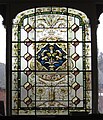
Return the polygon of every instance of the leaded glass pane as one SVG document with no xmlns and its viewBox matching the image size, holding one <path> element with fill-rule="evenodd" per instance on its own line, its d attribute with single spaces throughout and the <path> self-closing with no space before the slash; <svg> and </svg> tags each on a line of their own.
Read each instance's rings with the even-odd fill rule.
<svg viewBox="0 0 103 120">
<path fill-rule="evenodd" d="M 91 88 L 91 49 L 90 34 L 89 21 L 85 14 L 77 10 L 72 9 L 64 7 L 42 7 L 28 10 L 18 14 L 14 20 L 13 23 L 12 54 L 12 114 L 15 115 L 31 115 L 68 115 L 69 113 L 74 111 L 91 112 L 92 106 L 91 100 L 92 95 Z"/>
</svg>

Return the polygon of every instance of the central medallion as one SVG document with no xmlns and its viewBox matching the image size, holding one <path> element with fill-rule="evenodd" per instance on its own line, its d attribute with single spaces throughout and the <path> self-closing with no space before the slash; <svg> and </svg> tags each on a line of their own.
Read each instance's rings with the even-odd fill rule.
<svg viewBox="0 0 103 120">
<path fill-rule="evenodd" d="M 48 70 L 53 71 L 58 69 L 58 67 L 60 67 L 66 60 L 66 53 L 62 50 L 63 49 L 58 46 L 60 45 L 54 44 L 48 44 L 42 48 L 41 49 L 37 54 L 37 61 L 41 63 L 41 65 L 47 69 Z"/>
</svg>

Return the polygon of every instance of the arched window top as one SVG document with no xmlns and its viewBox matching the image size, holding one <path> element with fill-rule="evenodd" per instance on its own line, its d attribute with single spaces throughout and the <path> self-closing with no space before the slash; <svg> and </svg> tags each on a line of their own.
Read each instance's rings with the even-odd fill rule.
<svg viewBox="0 0 103 120">
<path fill-rule="evenodd" d="M 74 15 L 76 15 L 74 16 L 78 18 L 82 20 L 81 21 L 85 23 L 85 24 L 90 22 L 89 21 L 89 20 L 86 14 L 85 13 L 75 9 L 63 7 L 37 7 L 39 8 L 34 8 L 27 10 L 24 11 L 19 13 L 15 18 L 13 21 L 14 24 L 18 24 L 20 22 L 21 18 L 25 18 L 26 15 L 34 14 L 38 14 L 39 15 L 43 13 L 47 14 L 53 12 L 55 15 L 55 13 L 58 14 L 69 14 L 67 13 Z"/>
<path fill-rule="evenodd" d="M 13 21 L 13 24 L 20 24 L 18 23 L 22 20 L 20 19 L 26 16 L 26 15 L 33 14 L 35 13 L 35 9 L 33 7 L 32 9 L 26 10 L 22 12 L 21 12 L 17 15 Z"/>
<path fill-rule="evenodd" d="M 68 13 L 74 14 L 75 15 L 80 18 L 81 18 L 81 19 L 85 24 L 90 22 L 89 21 L 89 20 L 86 14 L 83 12 L 82 11 L 70 8 L 68 8 Z"/>
<path fill-rule="evenodd" d="M 63 14 L 64 16 L 62 17 L 66 16 L 64 17 L 68 16 L 69 17 L 65 20 L 68 21 L 68 26 L 67 24 L 68 28 L 70 25 L 70 27 L 74 24 L 76 23 L 77 24 L 81 26 L 84 26 L 86 30 L 85 31 L 85 41 L 90 41 L 90 35 L 91 35 L 90 31 L 89 20 L 86 14 L 78 10 L 70 8 L 62 7 L 37 7 L 39 8 L 34 8 L 27 10 L 24 11 L 19 13 L 15 18 L 14 20 L 13 18 L 13 26 L 15 26 L 13 30 L 14 33 L 14 30 L 16 35 L 17 31 L 16 29 L 18 28 L 18 24 L 19 26 L 23 25 L 23 21 L 27 21 L 23 19 L 26 19 L 28 16 L 31 20 L 33 24 L 33 20 L 35 22 L 35 21 L 36 18 L 32 16 L 37 16 L 44 15 L 44 16 L 48 14 L 56 15 L 58 14 L 62 16 Z M 35 23 L 34 22 L 35 26 L 37 24 Z M 74 23 L 73 21 L 74 18 Z M 35 27 L 34 25 L 33 27 Z"/>
</svg>

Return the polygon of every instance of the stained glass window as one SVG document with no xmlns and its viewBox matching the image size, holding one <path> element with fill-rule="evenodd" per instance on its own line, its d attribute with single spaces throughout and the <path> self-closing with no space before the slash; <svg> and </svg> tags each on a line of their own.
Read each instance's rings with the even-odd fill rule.
<svg viewBox="0 0 103 120">
<path fill-rule="evenodd" d="M 13 21 L 12 34 L 12 115 L 69 115 L 70 112 L 87 112 L 92 113 L 92 102 L 91 104 L 92 99 L 91 76 L 91 46 L 90 31 L 89 20 L 86 15 L 82 12 L 77 10 L 64 7 L 41 7 L 27 10 L 19 13 Z"/>
</svg>

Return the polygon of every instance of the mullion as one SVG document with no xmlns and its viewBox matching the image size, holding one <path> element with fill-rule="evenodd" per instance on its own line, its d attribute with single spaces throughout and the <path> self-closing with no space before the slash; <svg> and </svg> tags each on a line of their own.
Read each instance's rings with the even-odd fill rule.
<svg viewBox="0 0 103 120">
<path fill-rule="evenodd" d="M 36 8 L 34 9 L 35 11 L 34 18 L 35 24 L 34 22 L 35 26 L 35 31 L 34 32 L 35 44 L 34 42 L 35 48 L 35 54 L 34 52 L 35 60 L 35 64 L 34 62 L 35 66 L 35 69 L 34 67 L 35 71 L 35 116 L 36 114 L 36 21 L 37 23 L 36 19 L 36 15 L 37 17 L 36 12 Z"/>
<path fill-rule="evenodd" d="M 27 52 L 25 53 L 29 53 L 29 48 L 30 47 L 26 46 L 27 48 Z M 29 24 L 29 17 L 27 17 L 27 24 Z M 27 89 L 27 97 L 29 97 L 29 91 Z M 29 38 L 29 33 L 27 31 L 27 38 Z M 26 61 L 27 63 L 27 68 L 29 68 L 28 63 L 28 61 Z M 27 81 L 28 83 L 28 78 L 29 78 L 27 75 Z"/>
<path fill-rule="evenodd" d="M 21 98 L 21 74 L 22 73 L 18 72 L 18 79 L 17 77 L 18 81 L 18 106 L 17 104 L 18 108 L 18 113 L 17 113 L 19 116 L 19 109 L 21 105 L 21 100 L 20 102 Z M 22 70 L 21 69 L 21 56 L 20 58 L 21 54 L 21 43 L 19 43 L 18 44 L 18 57 L 19 55 L 18 60 L 18 69 Z M 22 27 L 18 26 L 18 41 L 20 42 L 21 38 L 21 28 Z"/>
<path fill-rule="evenodd" d="M 85 64 L 86 66 L 86 60 L 87 59 L 83 58 L 83 70 L 85 70 L 85 72 L 83 72 L 83 97 L 84 103 L 83 104 L 85 112 L 86 112 L 86 72 L 87 72 L 86 68 Z M 83 38 L 84 43 L 82 43 L 82 47 L 83 51 L 82 49 L 83 53 L 83 56 L 87 57 L 85 55 L 85 37 L 84 39 L 85 33 L 85 26 L 83 24 L 82 29 L 83 27 L 82 34 L 82 38 L 83 36 L 82 40 Z"/>
<path fill-rule="evenodd" d="M 47 42 L 47 41 L 31 41 L 31 43 L 47 43 Z M 11 42 L 14 43 L 25 43 L 25 41 L 19 41 L 21 42 L 15 41 Z M 56 41 L 56 43 L 67 43 L 67 41 Z M 90 43 L 90 41 L 83 41 L 85 42 L 79 41 L 79 43 Z M 55 43 L 55 41 L 48 41 L 49 42 L 51 43 Z M 72 43 L 72 41 L 68 41 L 68 43 Z"/>
<path fill-rule="evenodd" d="M 68 116 L 70 111 L 69 110 L 69 64 L 68 66 L 69 62 L 69 52 L 70 54 L 69 50 L 68 46 L 69 48 L 68 37 L 68 14 L 67 17 L 67 71 L 68 79 L 67 77 L 68 81 Z M 68 13 L 68 9 L 67 7 L 67 11 Z"/>
<path fill-rule="evenodd" d="M 74 51 L 76 54 L 77 52 L 76 53 L 77 50 L 76 46 L 75 45 Z M 74 39 L 76 39 L 76 32 L 74 32 Z M 77 91 L 75 89 L 75 97 L 77 97 Z M 76 65 L 77 61 L 75 61 L 75 68 L 77 68 Z M 75 21 L 76 21 L 74 16 L 74 24 L 76 24 Z M 75 84 L 76 82 L 76 75 L 75 77 Z M 76 108 L 78 108 L 76 104 L 75 107 Z"/>
<path fill-rule="evenodd" d="M 45 72 L 43 73 L 47 72 L 46 73 L 50 72 L 50 73 L 54 71 L 40 71 L 32 70 L 31 71 L 32 72 L 36 72 L 34 71 L 38 72 L 36 73 L 41 72 L 39 73 L 43 72 L 41 73 Z M 90 70 L 79 70 L 79 72 L 93 72 Z M 24 72 L 24 70 L 12 70 L 12 72 Z M 63 73 L 67 73 L 67 71 L 55 71 L 56 74 L 58 72 Z M 73 70 L 69 70 L 69 72 L 75 72 Z"/>
</svg>

